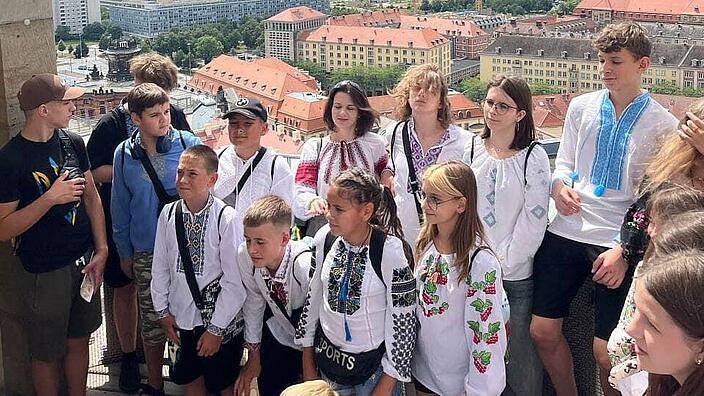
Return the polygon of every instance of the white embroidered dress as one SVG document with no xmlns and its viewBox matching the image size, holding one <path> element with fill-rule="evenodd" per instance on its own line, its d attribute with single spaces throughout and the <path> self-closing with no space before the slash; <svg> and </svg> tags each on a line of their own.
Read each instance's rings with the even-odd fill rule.
<svg viewBox="0 0 704 396">
<path fill-rule="evenodd" d="M 381 263 L 384 282 L 380 280 L 370 262 L 367 245 L 359 247 L 349 245 L 343 238 L 338 237 L 326 257 L 316 255 L 316 268 L 311 281 L 309 293 L 296 334 L 296 343 L 304 347 L 313 347 L 316 328 L 319 324 L 333 345 L 345 352 L 358 353 L 375 350 L 384 342 L 386 351 L 381 361 L 383 372 L 400 381 L 410 382 L 410 366 L 415 340 L 415 280 L 404 255 L 401 240 L 392 236 L 386 236 Z M 324 252 L 324 239 L 330 226 L 324 225 L 315 236 L 316 252 Z M 341 295 L 346 272 L 349 279 L 346 296 Z M 349 330 L 350 340 L 346 339 L 346 326 Z"/>
<path fill-rule="evenodd" d="M 541 243 L 548 223 L 548 209 L 551 178 L 549 159 L 544 149 L 537 144 L 532 150 L 526 168 L 524 168 L 528 147 L 519 151 L 509 158 L 495 159 L 487 152 L 484 140 L 477 135 L 474 139 L 473 159 L 470 140 L 463 160 L 472 167 L 477 183 L 477 208 L 489 243 L 502 265 L 504 280 L 513 281 L 523 280 L 532 276 L 533 258 Z"/>
<path fill-rule="evenodd" d="M 460 280 L 453 264 L 455 256 L 439 254 L 432 244 L 427 247 L 415 269 L 418 292 L 418 307 L 416 313 L 419 323 L 417 340 L 413 364 L 413 376 L 425 386 L 438 395 L 449 396 L 499 396 L 504 389 L 506 380 L 504 358 L 507 346 L 506 322 L 501 309 L 503 291 L 500 264 L 489 250 L 482 250 L 475 256 L 469 276 Z"/>
<path fill-rule="evenodd" d="M 247 298 L 242 310 L 245 323 L 244 341 L 251 344 L 261 343 L 264 309 L 268 305 L 274 315 L 266 323 L 272 334 L 280 344 L 296 349 L 302 348 L 294 343 L 294 328 L 272 297 L 272 293 L 278 293 L 281 302 L 286 310 L 286 314 L 290 317 L 293 311 L 304 306 L 309 287 L 312 254 L 306 242 L 296 241 L 290 241 L 280 267 L 272 277 L 266 269 L 259 269 L 254 267 L 246 248 L 246 243 L 241 244 L 237 256 L 243 283 L 247 292 Z"/>
</svg>

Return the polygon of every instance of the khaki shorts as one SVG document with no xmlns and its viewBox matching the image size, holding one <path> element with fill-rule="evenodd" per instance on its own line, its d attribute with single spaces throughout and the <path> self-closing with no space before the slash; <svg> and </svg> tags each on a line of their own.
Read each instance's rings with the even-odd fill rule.
<svg viewBox="0 0 704 396">
<path fill-rule="evenodd" d="M 51 362 L 62 358 L 66 352 L 67 339 L 88 337 L 101 326 L 102 318 L 100 294 L 94 294 L 90 303 L 82 299 L 79 293 L 81 283 L 84 275 L 80 272 L 91 257 L 93 251 L 88 251 L 80 261 L 79 265 L 73 263 L 50 272 L 42 273 L 30 273 L 23 270 L 22 279 L 22 291 L 26 305 L 26 313 L 24 317 L 25 329 L 29 344 L 29 351 L 31 358 L 42 361 Z"/>
<path fill-rule="evenodd" d="M 166 337 L 165 333 L 159 324 L 159 319 L 154 309 L 151 293 L 151 283 L 152 275 L 151 271 L 152 267 L 153 253 L 141 252 L 135 252 L 133 259 L 134 260 L 133 267 L 134 278 L 137 291 L 141 322 L 141 332 L 143 341 L 149 345 L 160 345 L 166 343 Z"/>
</svg>

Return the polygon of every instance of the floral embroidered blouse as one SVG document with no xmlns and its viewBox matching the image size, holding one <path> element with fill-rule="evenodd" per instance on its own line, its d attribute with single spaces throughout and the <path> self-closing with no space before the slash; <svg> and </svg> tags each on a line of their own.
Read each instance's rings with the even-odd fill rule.
<svg viewBox="0 0 704 396">
<path fill-rule="evenodd" d="M 507 346 L 506 321 L 501 309 L 503 292 L 500 264 L 489 250 L 481 250 L 474 258 L 470 272 L 466 279 L 459 279 L 454 263 L 454 255 L 439 254 L 432 243 L 423 254 L 415 269 L 418 298 L 417 318 L 419 326 L 413 365 L 413 375 L 421 383 L 436 394 L 451 396 L 461 395 L 474 396 L 484 395 L 498 396 L 504 390 L 506 380 L 504 358 Z"/>
<path fill-rule="evenodd" d="M 378 177 L 385 168 L 388 160 L 384 138 L 373 132 L 369 132 L 348 142 L 339 142 L 331 141 L 329 137 L 308 140 L 303 146 L 295 177 L 295 192 L 293 206 L 294 215 L 299 219 L 307 220 L 312 216 L 305 216 L 313 199 L 326 197 L 327 187 L 332 180 L 340 173 L 348 168 L 359 167 L 373 171 Z"/>
<path fill-rule="evenodd" d="M 381 361 L 383 372 L 400 381 L 410 382 L 411 360 L 416 338 L 415 301 L 415 280 L 405 257 L 401 240 L 387 234 L 381 261 L 382 282 L 377 275 L 370 262 L 368 246 L 352 246 L 342 238 L 338 237 L 325 257 L 317 254 L 315 270 L 311 280 L 309 291 L 296 334 L 296 343 L 304 347 L 313 347 L 316 328 L 320 326 L 329 340 L 343 352 L 358 353 L 372 351 L 385 342 L 386 351 Z M 325 238 L 330 226 L 324 225 L 314 237 L 316 252 L 323 252 Z"/>
</svg>

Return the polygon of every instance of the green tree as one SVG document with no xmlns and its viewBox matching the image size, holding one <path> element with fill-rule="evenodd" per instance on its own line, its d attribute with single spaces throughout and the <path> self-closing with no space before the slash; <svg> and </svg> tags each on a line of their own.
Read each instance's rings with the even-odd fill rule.
<svg viewBox="0 0 704 396">
<path fill-rule="evenodd" d="M 100 38 L 98 45 L 99 49 L 105 50 L 109 47 L 111 39 L 110 35 L 106 33 L 104 33 Z"/>
<path fill-rule="evenodd" d="M 299 62 L 293 62 L 292 65 L 296 67 L 306 71 L 319 82 L 322 90 L 328 90 L 330 83 L 330 79 L 328 74 L 320 64 L 309 61 L 301 61 Z"/>
<path fill-rule="evenodd" d="M 426 12 L 431 10 L 429 9 L 431 9 L 429 0 L 422 0 L 422 1 L 419 8 L 420 10 Z"/>
<path fill-rule="evenodd" d="M 678 85 L 670 82 L 663 84 L 655 84 L 650 87 L 650 92 L 660 94 L 664 94 L 677 95 L 681 94 L 681 90 Z"/>
<path fill-rule="evenodd" d="M 478 77 L 474 77 L 463 80 L 459 84 L 459 90 L 466 96 L 472 100 L 476 102 L 480 102 L 485 98 L 487 90 L 486 84 L 482 82 Z"/>
<path fill-rule="evenodd" d="M 101 21 L 106 21 L 110 19 L 110 17 L 108 7 L 104 6 L 101 5 L 100 8 L 101 17 Z"/>
<path fill-rule="evenodd" d="M 109 21 L 103 21 L 102 23 L 105 29 L 105 33 L 109 34 L 113 39 L 119 39 L 122 37 L 123 33 L 121 27 L 114 23 L 108 20 Z"/>
<path fill-rule="evenodd" d="M 380 67 L 354 66 L 348 68 L 336 69 L 330 73 L 329 81 L 331 85 L 343 80 L 351 80 L 357 82 L 368 94 L 372 96 L 381 94 L 385 94 L 397 84 L 405 70 L 398 66 L 392 67 Z"/>
<path fill-rule="evenodd" d="M 60 40 L 58 44 L 57 49 L 61 52 L 65 51 L 66 50 L 66 46 L 63 41 L 64 40 Z"/>
<path fill-rule="evenodd" d="M 561 93 L 561 90 L 555 86 L 549 84 L 544 82 L 534 82 L 529 85 L 532 95 L 541 95 L 556 94 Z"/>
<path fill-rule="evenodd" d="M 574 11 L 580 0 L 563 0 L 551 9 L 547 14 L 561 16 L 567 15 L 571 15 Z"/>
<path fill-rule="evenodd" d="M 95 22 L 85 26 L 83 29 L 83 39 L 90 41 L 98 41 L 103 34 L 105 33 L 105 29 L 104 25 L 100 22 Z"/>
<path fill-rule="evenodd" d="M 75 35 L 71 34 L 68 26 L 60 25 L 56 27 L 55 34 L 55 42 L 57 43 L 62 40 L 67 41 L 71 40 L 75 38 Z"/>
<path fill-rule="evenodd" d="M 75 49 L 74 48 L 72 44 L 69 44 L 68 48 L 67 49 L 68 53 L 71 54 L 73 53 Z"/>
<path fill-rule="evenodd" d="M 247 47 L 250 49 L 256 49 L 260 47 L 263 43 L 263 29 L 262 22 L 256 18 L 250 17 L 246 17 L 240 27 L 240 31 L 242 39 Z"/>
<path fill-rule="evenodd" d="M 214 57 L 223 53 L 223 44 L 214 37 L 210 36 L 203 36 L 198 39 L 195 44 L 193 50 L 196 56 L 204 60 L 205 64 L 206 63 L 210 62 Z"/>
<path fill-rule="evenodd" d="M 79 46 L 76 47 L 74 51 L 74 55 L 76 59 L 80 59 L 80 58 L 88 56 L 89 50 L 87 45 L 85 41 L 81 41 Z"/>
</svg>

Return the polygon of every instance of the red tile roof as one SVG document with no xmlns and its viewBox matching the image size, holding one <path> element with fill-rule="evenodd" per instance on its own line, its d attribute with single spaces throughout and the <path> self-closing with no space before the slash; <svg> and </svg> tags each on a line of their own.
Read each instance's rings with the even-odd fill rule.
<svg viewBox="0 0 704 396">
<path fill-rule="evenodd" d="M 575 9 L 575 13 L 579 13 L 579 9 L 588 9 L 611 10 L 618 12 L 652 13 L 659 14 L 699 14 L 704 11 L 704 0 L 673 0 L 669 1 L 655 0 L 582 0 Z"/>
<path fill-rule="evenodd" d="M 307 20 L 322 17 L 326 15 L 318 11 L 305 6 L 300 6 L 298 7 L 290 8 L 283 11 L 267 19 L 266 21 L 291 22 L 294 22 Z"/>
<path fill-rule="evenodd" d="M 430 28 L 444 35 L 457 35 L 467 37 L 487 36 L 487 34 L 473 22 L 469 20 L 456 20 L 433 17 L 419 16 L 401 15 L 401 29 L 419 29 Z"/>
<path fill-rule="evenodd" d="M 277 122 L 286 125 L 293 126 L 301 131 L 301 133 L 318 133 L 326 128 L 323 118 L 324 109 L 327 99 L 326 97 L 317 95 L 310 93 L 294 93 L 286 96 L 279 110 Z"/>
<path fill-rule="evenodd" d="M 360 14 L 352 14 L 341 16 L 333 16 L 327 19 L 327 24 L 332 25 L 349 26 L 380 27 L 400 24 L 402 13 L 397 9 L 390 10 L 382 10 L 370 12 L 364 12 Z"/>
<path fill-rule="evenodd" d="M 482 117 L 482 111 L 479 105 L 460 93 L 452 92 L 448 97 L 453 115 L 454 117 L 462 119 Z M 394 118 L 393 111 L 396 104 L 395 98 L 390 95 L 384 95 L 378 96 L 369 97 L 370 106 L 384 116 Z"/>
<path fill-rule="evenodd" d="M 369 45 L 373 39 L 374 45 L 381 46 L 386 45 L 389 41 L 392 47 L 397 47 L 410 48 L 409 43 L 412 43 L 413 48 L 430 49 L 449 42 L 446 38 L 431 29 L 415 30 L 345 26 L 325 25 L 313 31 L 306 31 L 299 33 L 298 40 L 307 41 L 322 42 L 325 36 L 327 43 L 335 43 L 339 41 L 346 44 L 353 44 L 355 38 L 360 45 Z"/>
</svg>

